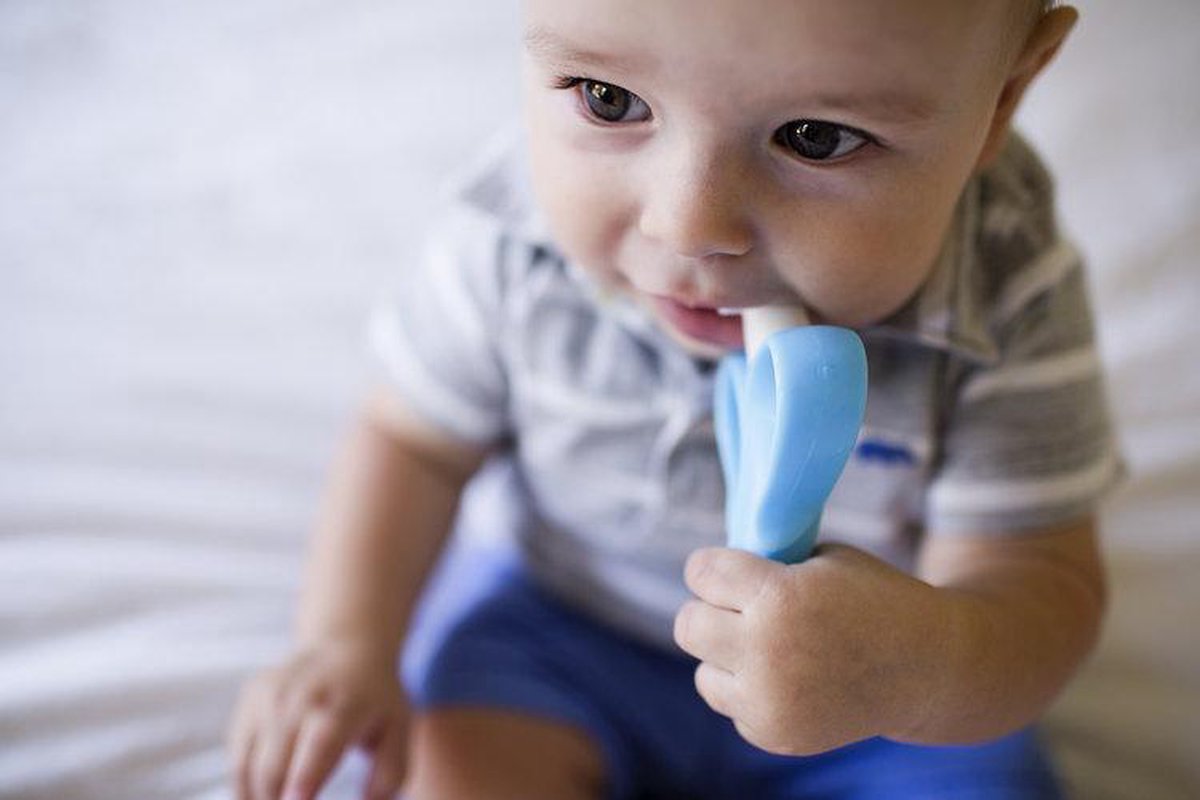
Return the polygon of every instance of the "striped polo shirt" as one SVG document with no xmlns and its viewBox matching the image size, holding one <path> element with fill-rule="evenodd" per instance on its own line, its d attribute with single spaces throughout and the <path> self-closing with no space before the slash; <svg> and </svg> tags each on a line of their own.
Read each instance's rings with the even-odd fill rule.
<svg viewBox="0 0 1200 800">
<path fill-rule="evenodd" d="M 370 317 L 370 340 L 385 382 L 411 412 L 459 440 L 493 446 L 507 465 L 508 496 L 518 511 L 515 538 L 533 577 L 568 603 L 646 641 L 670 644 L 673 614 L 686 597 L 681 563 L 697 547 L 724 543 L 724 492 L 712 421 L 714 365 L 684 352 L 635 304 L 604 292 L 558 251 L 533 203 L 523 146 L 515 135 L 503 138 L 454 185 L 424 250 L 399 268 L 395 287 Z M 1056 230 L 1051 178 L 1027 144 L 1015 135 L 994 165 L 967 183 L 933 273 L 917 294 L 893 316 L 859 332 L 866 346 L 870 375 L 865 425 L 822 518 L 820 537 L 857 546 L 907 568 L 922 536 L 1013 535 L 1087 516 L 1122 472 L 1107 409 L 1080 255 Z"/>
</svg>

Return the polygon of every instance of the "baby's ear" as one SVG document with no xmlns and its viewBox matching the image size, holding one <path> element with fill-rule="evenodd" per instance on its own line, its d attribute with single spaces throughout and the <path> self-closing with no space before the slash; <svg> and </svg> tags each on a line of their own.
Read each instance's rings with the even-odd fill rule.
<svg viewBox="0 0 1200 800">
<path fill-rule="evenodd" d="M 1027 89 L 1057 54 L 1079 17 L 1078 11 L 1071 6 L 1060 6 L 1052 9 L 1043 15 L 1030 32 L 1018 56 L 1013 62 L 997 103 L 990 128 L 976 165 L 977 170 L 984 168 L 996 158 L 1006 142 L 1012 119 Z"/>
</svg>

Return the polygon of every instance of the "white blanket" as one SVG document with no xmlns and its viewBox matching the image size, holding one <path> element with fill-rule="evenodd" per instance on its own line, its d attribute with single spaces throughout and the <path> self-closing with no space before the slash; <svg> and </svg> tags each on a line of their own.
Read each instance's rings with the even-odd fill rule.
<svg viewBox="0 0 1200 800">
<path fill-rule="evenodd" d="M 370 298 L 415 249 L 439 179 L 517 111 L 515 1 L 443 0 L 437 4 L 323 0 L 214 0 L 210 2 L 8 0 L 0 5 L 0 634 L 0 796 L 8 798 L 227 798 L 221 737 L 240 680 L 284 654 L 301 553 L 331 450 L 367 376 L 359 326 Z M 1161 800 L 1200 796 L 1200 535 L 1200 365 L 1193 349 L 1200 338 L 1200 96 L 1192 80 L 1200 73 L 1200 5 L 1193 0 L 1085 2 L 1083 25 L 1022 118 L 1061 176 L 1064 220 L 1090 256 L 1106 364 L 1132 475 L 1104 521 L 1116 590 L 1106 635 L 1097 655 L 1053 712 L 1048 730 L 1079 798 Z M 350 763 L 327 797 L 352 797 L 362 764 Z"/>
</svg>

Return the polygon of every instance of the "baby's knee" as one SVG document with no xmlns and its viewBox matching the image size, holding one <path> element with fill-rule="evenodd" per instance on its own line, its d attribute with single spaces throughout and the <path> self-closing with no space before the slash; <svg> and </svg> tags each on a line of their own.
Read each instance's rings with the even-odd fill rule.
<svg viewBox="0 0 1200 800">
<path fill-rule="evenodd" d="M 605 778 L 601 750 L 586 733 L 570 725 L 517 712 L 480 708 L 438 709 L 421 715 L 414 721 L 410 749 L 409 778 L 403 796 L 407 800 L 500 800 L 510 798 L 526 800 L 597 800 L 604 796 Z"/>
</svg>

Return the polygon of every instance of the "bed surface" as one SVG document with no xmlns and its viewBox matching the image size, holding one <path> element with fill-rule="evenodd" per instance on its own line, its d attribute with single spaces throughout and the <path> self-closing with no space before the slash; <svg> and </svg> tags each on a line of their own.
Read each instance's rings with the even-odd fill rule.
<svg viewBox="0 0 1200 800">
<path fill-rule="evenodd" d="M 204 3 L 8 0 L 0 5 L 0 512 L 0 796 L 8 798 L 226 798 L 222 732 L 240 680 L 283 655 L 302 551 L 335 438 L 368 378 L 360 324 L 373 296 L 417 246 L 440 178 L 517 112 L 515 2 L 386 3 L 381 0 L 220 0 Z M 1200 95 L 1192 76 L 1200 75 L 1200 5 L 1192 0 L 1084 0 L 1082 27 L 1022 114 L 1022 126 L 1059 174 L 1064 223 L 1088 255 L 1111 391 L 1131 475 L 1103 519 L 1116 594 L 1100 651 L 1051 714 L 1047 730 L 1078 798 L 1176 800 L 1200 796 L 1200 362 Z M 351 797 L 362 764 L 350 762 L 326 797 Z"/>
</svg>

